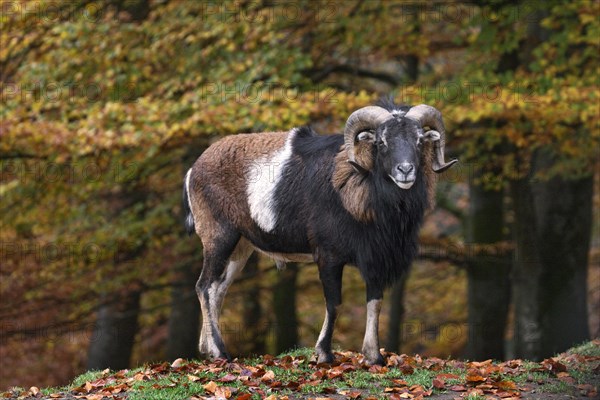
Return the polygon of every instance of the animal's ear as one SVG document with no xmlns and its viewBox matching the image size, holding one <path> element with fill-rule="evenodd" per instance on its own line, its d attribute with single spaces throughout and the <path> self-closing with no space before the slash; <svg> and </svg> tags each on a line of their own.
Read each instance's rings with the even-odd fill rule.
<svg viewBox="0 0 600 400">
<path fill-rule="evenodd" d="M 354 161 L 347 160 L 349 161 L 348 162 L 353 168 L 356 172 L 362 175 L 365 175 L 369 173 L 369 171 L 364 168 L 359 164 Z"/>
<path fill-rule="evenodd" d="M 365 142 L 374 143 L 375 141 L 375 133 L 371 131 L 363 131 L 357 135 L 356 140 L 360 142 Z"/>
<path fill-rule="evenodd" d="M 420 140 L 432 142 L 439 141 L 441 137 L 440 133 L 434 130 L 429 130 L 420 136 Z"/>
</svg>

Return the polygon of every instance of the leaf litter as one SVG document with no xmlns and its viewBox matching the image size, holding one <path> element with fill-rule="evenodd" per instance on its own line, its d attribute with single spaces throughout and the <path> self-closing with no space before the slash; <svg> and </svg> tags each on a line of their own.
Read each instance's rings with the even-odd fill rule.
<svg viewBox="0 0 600 400">
<path fill-rule="evenodd" d="M 102 371 L 99 378 L 85 382 L 79 386 L 61 390 L 43 392 L 37 387 L 33 386 L 27 391 L 15 389 L 2 394 L 1 398 L 16 399 L 70 399 L 95 400 L 126 399 L 129 393 L 138 389 L 140 384 L 146 384 L 153 390 L 160 390 L 193 384 L 198 386 L 197 392 L 189 395 L 189 400 L 218 399 L 230 399 L 245 400 L 258 397 L 271 400 L 292 398 L 329 399 L 335 398 L 366 399 L 385 397 L 395 400 L 402 399 L 422 399 L 444 394 L 443 398 L 462 399 L 477 395 L 486 399 L 514 400 L 531 397 L 536 385 L 544 383 L 528 378 L 533 373 L 571 385 L 582 398 L 598 398 L 597 387 L 588 383 L 578 384 L 572 373 L 583 365 L 597 375 L 600 371 L 600 357 L 566 353 L 556 357 L 546 359 L 539 363 L 526 363 L 521 360 L 511 360 L 504 362 L 443 360 L 435 357 L 427 358 L 384 352 L 386 366 L 368 365 L 361 354 L 352 352 L 336 352 L 334 364 L 320 364 L 304 355 L 275 357 L 266 355 L 250 362 L 243 360 L 186 361 L 182 359 L 145 366 L 138 371 Z M 371 390 L 353 387 L 353 381 L 359 373 L 370 375 Z M 411 383 L 411 376 L 426 373 L 428 377 L 427 384 Z M 600 346 L 600 340 L 591 342 Z M 518 377 L 528 376 L 525 380 Z"/>
</svg>

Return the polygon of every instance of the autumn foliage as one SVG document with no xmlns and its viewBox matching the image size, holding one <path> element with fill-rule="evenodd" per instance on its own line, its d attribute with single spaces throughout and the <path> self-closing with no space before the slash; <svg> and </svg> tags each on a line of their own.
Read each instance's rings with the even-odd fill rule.
<svg viewBox="0 0 600 400">
<path fill-rule="evenodd" d="M 599 114 L 600 9 L 594 1 L 439 3 L 424 2 L 302 0 L 287 2 L 129 0 L 91 1 L 1 0 L 0 25 L 0 173 L 1 221 L 0 388 L 16 384 L 44 386 L 64 383 L 84 370 L 100 308 L 116 306 L 133 293 L 139 295 L 133 363 L 164 359 L 172 289 L 187 287 L 176 279 L 178 270 L 202 264 L 199 241 L 183 237 L 179 204 L 183 173 L 207 145 L 226 134 L 280 130 L 311 123 L 321 133 L 338 132 L 351 112 L 391 93 L 399 102 L 432 104 L 441 110 L 448 130 L 448 152 L 460 157 L 462 167 L 442 178 L 437 211 L 428 218 L 423 235 L 422 258 L 428 262 L 417 265 L 407 302 L 409 326 L 418 326 L 418 335 L 406 338 L 407 350 L 443 356 L 461 354 L 468 336 L 465 329 L 450 343 L 428 337 L 449 325 L 464 326 L 466 319 L 466 276 L 463 268 L 476 253 L 494 257 L 515 255 L 511 238 L 483 246 L 466 241 L 463 227 L 468 207 L 468 184 L 482 184 L 490 190 L 505 190 L 514 180 L 591 179 L 597 171 L 600 141 Z M 327 383 L 345 378 L 336 375 L 340 370 L 359 371 L 365 368 L 355 353 L 340 353 L 340 364 L 327 369 L 302 358 L 263 358 L 258 366 L 187 362 L 180 365 L 160 364 L 135 372 L 108 372 L 71 390 L 67 396 L 95 396 L 129 391 L 132 381 L 155 379 L 168 373 L 213 395 L 219 390 L 235 399 L 255 390 L 299 390 L 312 382 Z M 475 373 L 457 379 L 440 372 L 432 387 L 512 394 L 522 389 L 494 376 L 508 377 L 521 366 L 505 364 L 464 365 Z M 302 326 L 301 345 L 313 342 L 321 316 L 322 297 L 314 269 L 299 274 L 298 290 L 307 296 L 298 307 Z M 350 315 L 341 318 L 340 337 L 346 346 L 358 348 L 359 282 L 351 276 Z M 277 279 L 268 260 L 261 260 L 254 276 L 246 277 L 240 288 L 258 287 L 262 305 L 270 310 L 271 292 Z M 390 355 L 388 369 L 443 369 L 455 362 Z M 277 379 L 267 380 L 270 366 L 289 369 L 301 362 L 309 368 L 296 387 Z M 389 395 L 404 398 L 430 395 L 431 388 L 397 383 L 389 384 Z M 246 292 L 238 291 L 226 320 L 234 325 L 243 319 Z M 246 377 L 238 388 L 227 393 L 227 376 Z M 269 325 L 274 319 L 266 312 L 255 325 Z M 515 223 L 508 215 L 505 230 L 512 235 Z M 552 161 L 542 166 L 535 159 L 541 153 Z M 202 374 L 211 369 L 219 368 L 216 380 Z M 541 32 L 534 41 L 533 27 Z"/>
</svg>

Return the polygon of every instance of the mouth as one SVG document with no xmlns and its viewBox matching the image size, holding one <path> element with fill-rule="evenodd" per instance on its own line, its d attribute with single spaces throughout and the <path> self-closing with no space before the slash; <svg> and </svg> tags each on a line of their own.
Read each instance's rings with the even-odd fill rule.
<svg viewBox="0 0 600 400">
<path fill-rule="evenodd" d="M 407 190 L 405 189 L 410 189 L 413 185 L 415 181 L 414 179 L 410 180 L 399 180 L 394 177 L 395 176 L 389 175 L 392 180 L 396 185 L 402 189 Z"/>
</svg>

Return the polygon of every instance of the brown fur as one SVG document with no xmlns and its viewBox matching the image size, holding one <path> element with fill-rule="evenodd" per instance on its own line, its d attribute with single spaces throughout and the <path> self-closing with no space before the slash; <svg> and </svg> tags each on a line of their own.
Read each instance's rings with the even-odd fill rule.
<svg viewBox="0 0 600 400">
<path fill-rule="evenodd" d="M 355 161 L 360 165 L 367 170 L 371 171 L 373 168 L 374 157 L 373 144 L 367 141 L 362 141 L 357 143 L 354 147 L 355 157 Z"/>
<path fill-rule="evenodd" d="M 351 165 L 347 162 L 348 156 L 343 145 L 335 159 L 335 167 L 332 179 L 332 183 L 335 189 L 339 192 L 344 208 L 357 220 L 365 223 L 372 222 L 374 218 L 374 212 L 370 205 L 370 192 L 367 186 L 363 184 L 364 177 L 357 173 Z M 361 146 L 356 146 L 355 154 L 356 160 L 360 165 L 370 170 L 373 166 L 373 159 L 371 145 L 365 144 Z M 370 157 L 367 157 L 367 152 L 364 148 L 369 146 Z"/>
<path fill-rule="evenodd" d="M 266 133 L 242 134 L 228 136 L 216 142 L 205 151 L 192 167 L 189 190 L 190 204 L 197 232 L 205 247 L 212 247 L 214 239 L 220 236 L 221 227 L 217 220 L 224 219 L 232 222 L 239 227 L 250 228 L 252 224 L 246 191 L 247 182 L 246 177 L 253 167 L 252 163 L 263 157 L 267 157 L 283 147 L 289 132 L 264 132 Z M 218 201 L 222 199 L 234 199 L 234 201 Z"/>
</svg>

